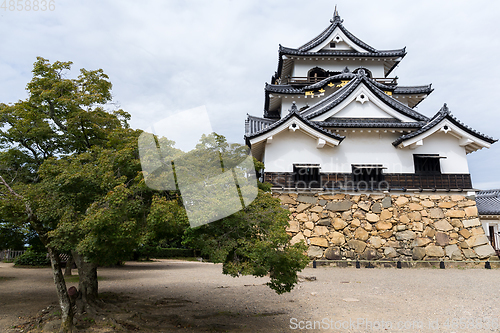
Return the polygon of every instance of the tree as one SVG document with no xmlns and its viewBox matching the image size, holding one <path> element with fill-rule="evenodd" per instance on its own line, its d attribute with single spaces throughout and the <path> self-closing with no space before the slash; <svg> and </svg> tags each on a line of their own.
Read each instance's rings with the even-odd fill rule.
<svg viewBox="0 0 500 333">
<path fill-rule="evenodd" d="M 73 310 L 60 265 L 59 253 L 71 251 L 77 263 L 79 274 L 80 310 L 91 310 L 98 295 L 97 266 L 123 260 L 136 247 L 163 239 L 179 239 L 184 234 L 184 243 L 199 249 L 213 261 L 224 263 L 224 273 L 234 276 L 245 274 L 260 276 L 270 274 L 271 281 L 268 285 L 279 293 L 289 291 L 297 281 L 297 274 L 307 263 L 304 244 L 289 245 L 285 227 L 288 222 L 288 212 L 280 207 L 279 201 L 263 191 L 259 192 L 244 179 L 253 165 L 241 167 L 248 161 L 247 147 L 235 144 L 229 145 L 223 136 L 214 134 L 203 136 L 195 150 L 185 154 L 173 147 L 174 143 L 166 138 L 154 138 L 150 145 L 162 147 L 159 155 L 153 150 L 140 155 L 139 142 L 142 131 L 129 129 L 127 122 L 130 116 L 122 110 L 107 112 L 104 107 L 111 99 L 111 83 L 102 70 L 90 71 L 82 69 L 76 79 L 65 79 L 65 71 L 70 69 L 71 62 L 57 62 L 50 64 L 47 59 L 37 58 L 33 71 L 33 78 L 27 87 L 28 98 L 13 104 L 0 104 L 0 189 L 0 211 L 6 222 L 20 226 L 30 225 L 48 251 L 62 314 L 61 332 L 72 331 Z M 188 214 L 179 188 L 209 181 L 221 175 L 214 183 L 222 189 L 212 199 L 222 210 L 226 205 L 224 189 L 237 185 L 237 204 L 240 208 L 216 222 L 196 228 L 188 228 Z M 209 207 L 204 197 L 195 191 L 188 203 L 200 202 Z M 152 161 L 153 167 L 144 173 L 139 158 Z M 168 191 L 161 187 L 170 181 Z M 170 166 L 155 170 L 158 165 Z M 163 156 L 161 161 L 155 160 L 158 156 Z"/>
<path fill-rule="evenodd" d="M 71 68 L 71 62 L 55 62 L 51 65 L 48 60 L 38 57 L 33 69 L 33 78 L 27 85 L 28 98 L 9 105 L 0 104 L 0 144 L 3 150 L 0 156 L 0 182 L 3 186 L 2 201 L 2 211 L 8 213 L 12 221 L 20 224 L 29 223 L 47 249 L 50 257 L 60 305 L 62 310 L 62 322 L 61 331 L 70 331 L 72 326 L 72 308 L 60 266 L 59 251 L 51 242 L 49 232 L 57 227 L 58 221 L 55 215 L 47 215 L 42 221 L 38 216 L 38 210 L 46 206 L 34 204 L 43 190 L 39 185 L 39 169 L 46 160 L 55 157 L 85 152 L 94 146 L 106 145 L 108 134 L 117 128 L 126 127 L 126 122 L 129 117 L 124 111 L 105 112 L 104 105 L 111 100 L 111 83 L 102 70 L 89 71 L 82 69 L 76 79 L 65 79 L 65 72 Z"/>
</svg>

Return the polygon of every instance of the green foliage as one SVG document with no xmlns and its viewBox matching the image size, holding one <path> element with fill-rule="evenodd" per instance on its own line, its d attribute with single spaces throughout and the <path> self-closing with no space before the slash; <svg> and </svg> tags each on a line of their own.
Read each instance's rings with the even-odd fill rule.
<svg viewBox="0 0 500 333">
<path fill-rule="evenodd" d="M 41 253 L 28 250 L 23 254 L 15 259 L 14 262 L 16 266 L 32 266 L 36 267 L 45 266 L 50 266 L 50 259 L 48 258 L 46 253 Z"/>
<path fill-rule="evenodd" d="M 297 282 L 297 272 L 301 271 L 307 264 L 309 260 L 304 254 L 306 247 L 303 243 L 289 245 L 289 237 L 285 231 L 288 220 L 288 211 L 281 208 L 279 200 L 274 198 L 269 194 L 259 190 L 259 194 L 255 201 L 243 210 L 221 220 L 186 231 L 184 244 L 200 250 L 202 254 L 208 257 L 211 262 L 223 263 L 223 273 L 236 277 L 240 275 L 252 275 L 261 277 L 270 274 L 271 280 L 268 285 L 279 294 L 290 291 Z"/>
<path fill-rule="evenodd" d="M 4 249 L 19 250 L 23 250 L 24 246 L 28 239 L 28 232 L 23 228 L 15 224 L 6 222 L 0 222 L 0 250 Z"/>
</svg>

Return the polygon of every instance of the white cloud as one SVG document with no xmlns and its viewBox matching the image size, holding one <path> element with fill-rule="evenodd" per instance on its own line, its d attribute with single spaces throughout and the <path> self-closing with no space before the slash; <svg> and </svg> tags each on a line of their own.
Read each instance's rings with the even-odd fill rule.
<svg viewBox="0 0 500 333">
<path fill-rule="evenodd" d="M 13 102 L 26 97 L 24 89 L 31 76 L 30 69 L 37 55 L 51 60 L 74 61 L 73 76 L 81 66 L 90 69 L 102 68 L 110 77 L 114 86 L 113 95 L 123 109 L 132 114 L 132 126 L 144 128 L 176 111 L 206 105 L 213 128 L 233 142 L 242 142 L 245 114 L 262 115 L 264 99 L 263 88 L 276 69 L 278 43 L 292 47 L 300 46 L 322 31 L 329 23 L 335 3 L 326 0 L 306 2 L 295 0 L 266 2 L 245 0 L 218 0 L 208 1 L 184 0 L 127 2 L 123 1 L 79 1 L 56 0 L 56 10 L 52 12 L 12 12 L 0 10 L 1 45 L 0 62 L 0 102 Z M 338 8 L 346 27 L 365 42 L 379 49 L 391 49 L 406 46 L 408 54 L 394 73 L 403 85 L 433 84 L 435 90 L 417 109 L 430 117 L 446 102 L 456 116 L 471 127 L 500 139 L 500 114 L 496 109 L 496 95 L 499 90 L 500 65 L 497 59 L 500 47 L 496 34 L 500 24 L 496 14 L 500 11 L 500 3 L 484 0 L 471 2 L 462 0 L 421 1 L 415 2 L 404 1 L 337 0 Z M 470 171 L 476 183 L 487 183 L 500 169 L 500 156 L 495 144 L 494 148 L 470 154 Z"/>
</svg>

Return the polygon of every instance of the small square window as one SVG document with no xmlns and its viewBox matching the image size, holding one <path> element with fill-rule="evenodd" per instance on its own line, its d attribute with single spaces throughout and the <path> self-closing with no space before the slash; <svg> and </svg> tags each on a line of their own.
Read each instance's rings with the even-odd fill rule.
<svg viewBox="0 0 500 333">
<path fill-rule="evenodd" d="M 371 187 L 377 184 L 383 180 L 383 171 L 384 167 L 381 165 L 352 165 L 352 175 L 353 181 L 359 185 L 361 183 L 365 184 L 367 187 Z"/>
<path fill-rule="evenodd" d="M 336 43 L 334 42 L 330 42 L 330 48 L 336 48 Z"/>
<path fill-rule="evenodd" d="M 424 155 L 420 154 L 414 154 L 414 159 L 415 173 L 422 174 L 441 174 L 440 161 L 441 157 L 437 154 L 428 154 Z"/>
<path fill-rule="evenodd" d="M 294 164 L 293 167 L 294 178 L 296 187 L 303 188 L 316 188 L 320 187 L 320 168 L 319 164 Z"/>
</svg>

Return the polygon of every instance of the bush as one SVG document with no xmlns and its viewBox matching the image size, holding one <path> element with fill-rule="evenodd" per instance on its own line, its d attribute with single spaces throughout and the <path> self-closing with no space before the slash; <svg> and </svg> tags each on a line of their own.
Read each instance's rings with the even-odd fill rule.
<svg viewBox="0 0 500 333">
<path fill-rule="evenodd" d="M 23 254 L 15 259 L 14 262 L 16 266 L 50 266 L 50 259 L 48 258 L 46 253 L 40 253 L 29 251 L 28 251 Z"/>
</svg>

